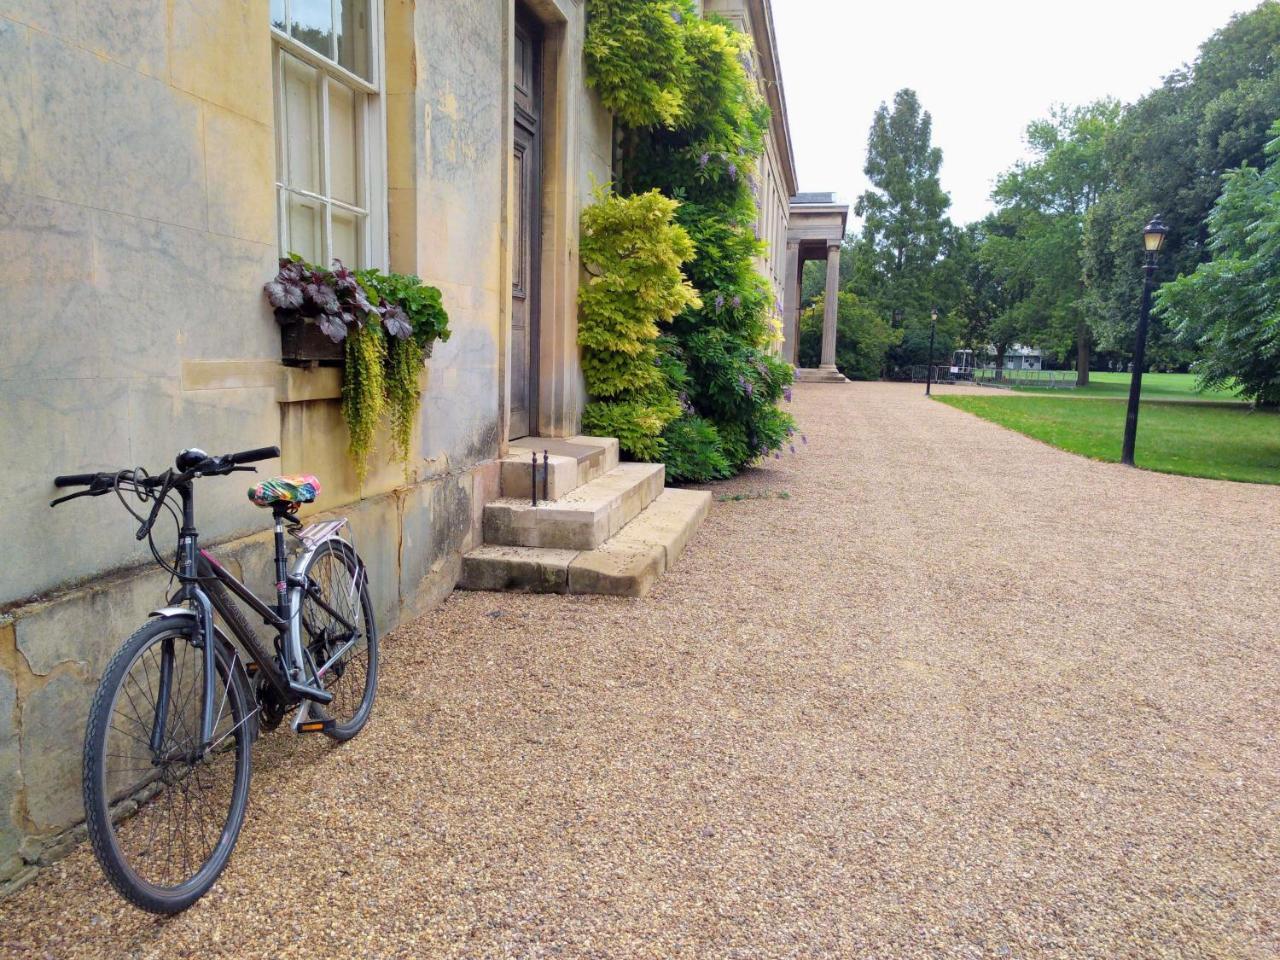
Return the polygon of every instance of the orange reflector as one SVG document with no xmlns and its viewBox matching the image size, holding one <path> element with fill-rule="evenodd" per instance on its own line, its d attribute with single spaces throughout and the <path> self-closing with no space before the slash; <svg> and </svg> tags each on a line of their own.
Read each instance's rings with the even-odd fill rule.
<svg viewBox="0 0 1280 960">
<path fill-rule="evenodd" d="M 310 721 L 300 724 L 298 728 L 300 732 L 318 732 L 323 731 L 325 725 L 324 721 Z"/>
</svg>

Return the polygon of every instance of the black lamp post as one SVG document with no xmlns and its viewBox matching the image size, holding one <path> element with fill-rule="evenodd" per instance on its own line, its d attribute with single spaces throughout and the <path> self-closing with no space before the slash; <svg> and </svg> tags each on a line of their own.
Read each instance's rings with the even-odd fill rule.
<svg viewBox="0 0 1280 960">
<path fill-rule="evenodd" d="M 936 327 L 938 316 L 938 309 L 934 307 L 931 313 L 931 332 L 927 360 L 926 371 L 927 375 L 926 384 L 926 396 L 931 395 L 932 375 L 932 363 L 934 354 L 936 331 Z"/>
<path fill-rule="evenodd" d="M 1145 255 L 1145 276 L 1133 363 L 1133 369 L 1126 421 L 1121 463 L 1134 467 L 1134 459 L 1143 367 L 1145 363 L 1145 355 L 1154 272 L 1169 230 L 1158 215 L 1143 228 L 1143 236 Z"/>
</svg>

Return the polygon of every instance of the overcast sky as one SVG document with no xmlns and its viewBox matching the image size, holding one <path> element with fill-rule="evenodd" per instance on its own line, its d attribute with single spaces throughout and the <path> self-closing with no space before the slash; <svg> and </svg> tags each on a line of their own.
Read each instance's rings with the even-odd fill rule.
<svg viewBox="0 0 1280 960">
<path fill-rule="evenodd" d="M 960 224 L 978 219 L 991 209 L 988 197 L 995 176 L 1026 154 L 1022 134 L 1029 120 L 1045 115 L 1053 103 L 1079 104 L 1110 95 L 1131 103 L 1178 66 L 1195 58 L 1199 44 L 1236 14 L 1257 6 L 1244 0 L 1073 0 L 775 0 L 773 7 L 800 189 L 834 191 L 850 205 L 867 186 L 863 172 L 867 135 L 875 108 L 902 87 L 913 87 L 933 119 L 934 142 L 943 149 L 942 186 L 952 197 L 951 219 Z"/>
</svg>

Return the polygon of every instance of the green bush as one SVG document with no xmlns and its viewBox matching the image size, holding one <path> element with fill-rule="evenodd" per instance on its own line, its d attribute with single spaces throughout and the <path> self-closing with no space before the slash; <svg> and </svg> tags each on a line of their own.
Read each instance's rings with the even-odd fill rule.
<svg viewBox="0 0 1280 960">
<path fill-rule="evenodd" d="M 623 452 L 639 460 L 662 460 L 662 434 L 668 423 L 680 416 L 677 388 L 665 372 L 658 345 L 660 327 L 682 311 L 700 304 L 696 293 L 681 271 L 681 265 L 693 255 L 693 246 L 686 232 L 673 221 L 678 204 L 655 190 L 623 198 L 601 189 L 581 217 L 581 258 L 588 275 L 579 288 L 579 344 L 587 390 L 593 401 L 583 420 L 589 431 L 618 437 Z"/>
<path fill-rule="evenodd" d="M 734 470 L 724 452 L 720 435 L 711 423 L 695 415 L 687 414 L 668 424 L 663 434 L 665 462 L 668 478 L 674 482 L 705 483 L 731 476 Z"/>
<path fill-rule="evenodd" d="M 693 13 L 687 1 L 658 3 L 647 0 L 592 0 L 588 8 L 588 20 L 584 46 L 588 84 L 597 90 L 604 105 L 626 126 L 640 128 L 658 125 L 673 126 L 684 111 L 684 87 L 688 80 L 688 62 L 682 40 L 681 20 Z"/>
<path fill-rule="evenodd" d="M 852 293 L 840 292 L 838 301 L 837 321 L 836 366 L 842 374 L 852 380 L 876 380 L 882 375 L 890 348 L 902 341 L 903 330 L 896 330 L 867 303 Z M 816 367 L 820 364 L 825 299 L 821 295 L 814 305 L 801 313 L 799 336 L 799 359 L 801 367 Z"/>
<path fill-rule="evenodd" d="M 681 443 L 696 435 L 709 440 L 708 427 L 720 438 L 719 454 L 708 455 L 706 465 L 690 464 L 688 477 L 707 475 L 722 454 L 734 472 L 782 446 L 794 424 L 776 405 L 792 376 L 791 368 L 771 355 L 778 309 L 769 285 L 754 267 L 765 246 L 756 236 L 756 166 L 763 151 L 769 111 L 749 71 L 753 53 L 750 39 L 721 21 L 692 15 L 682 6 L 638 0 L 589 0 L 589 10 L 600 37 L 621 35 L 632 29 L 643 13 L 657 21 L 659 12 L 667 17 L 662 26 L 663 43 L 670 43 L 669 21 L 681 45 L 669 80 L 679 86 L 679 111 L 664 113 L 667 101 L 655 95 L 648 107 L 618 114 L 623 125 L 618 173 L 619 190 L 636 193 L 656 190 L 682 201 L 674 217 L 692 239 L 695 254 L 684 270 L 702 298 L 673 319 L 671 344 L 664 345 L 659 365 L 698 424 L 676 428 Z M 630 51 L 611 46 L 608 72 L 595 80 L 601 90 L 640 65 L 625 69 L 616 62 Z M 600 73 L 604 60 L 588 58 L 588 72 Z M 688 370 L 685 381 L 672 380 L 672 370 Z M 683 477 L 679 464 L 669 471 L 674 479 Z"/>
</svg>

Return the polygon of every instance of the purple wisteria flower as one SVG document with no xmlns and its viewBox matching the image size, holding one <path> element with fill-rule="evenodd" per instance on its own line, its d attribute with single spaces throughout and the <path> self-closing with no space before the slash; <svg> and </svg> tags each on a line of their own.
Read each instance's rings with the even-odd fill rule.
<svg viewBox="0 0 1280 960">
<path fill-rule="evenodd" d="M 802 433 L 801 438 L 803 445 L 808 445 L 807 436 L 803 434 Z"/>
<path fill-rule="evenodd" d="M 781 460 L 782 456 L 780 451 L 774 453 L 774 459 L 779 460 Z"/>
<path fill-rule="evenodd" d="M 794 444 L 790 444 L 790 451 L 793 456 L 797 454 L 796 448 Z"/>
<path fill-rule="evenodd" d="M 709 163 L 710 155 L 708 152 L 704 152 L 699 156 L 698 163 L 700 169 L 706 169 Z"/>
<path fill-rule="evenodd" d="M 732 304 L 735 309 L 739 309 L 742 304 L 742 299 L 740 295 L 734 295 L 732 299 Z"/>
<path fill-rule="evenodd" d="M 791 403 L 793 395 L 791 386 L 785 386 L 783 393 L 786 402 Z"/>
<path fill-rule="evenodd" d="M 738 173 L 738 169 L 736 164 L 730 163 L 728 166 L 727 171 L 731 179 L 736 181 Z"/>
<path fill-rule="evenodd" d="M 715 308 L 717 312 L 721 311 L 723 309 L 725 302 L 725 297 L 721 294 L 717 294 L 715 301 Z"/>
</svg>

